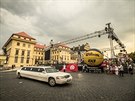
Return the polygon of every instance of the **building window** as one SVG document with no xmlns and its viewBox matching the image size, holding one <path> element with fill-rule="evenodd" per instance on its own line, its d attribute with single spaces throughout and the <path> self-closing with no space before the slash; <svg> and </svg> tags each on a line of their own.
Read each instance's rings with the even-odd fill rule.
<svg viewBox="0 0 135 101">
<path fill-rule="evenodd" d="M 30 48 L 30 44 L 28 44 L 28 48 Z"/>
<path fill-rule="evenodd" d="M 56 60 L 56 56 L 55 55 L 53 60 Z"/>
<path fill-rule="evenodd" d="M 21 43 L 17 42 L 17 46 L 20 46 L 20 44 Z"/>
<path fill-rule="evenodd" d="M 41 57 L 41 60 L 43 60 L 43 57 Z"/>
<path fill-rule="evenodd" d="M 29 63 L 29 58 L 27 58 L 26 63 Z"/>
<path fill-rule="evenodd" d="M 25 50 L 22 50 L 22 54 L 20 55 L 24 56 L 25 52 Z"/>
<path fill-rule="evenodd" d="M 27 51 L 27 56 L 30 56 L 30 50 Z"/>
<path fill-rule="evenodd" d="M 24 61 L 24 57 L 21 57 L 21 63 L 25 62 Z"/>
<path fill-rule="evenodd" d="M 15 55 L 18 55 L 19 53 L 19 49 L 16 49 Z"/>
<path fill-rule="evenodd" d="M 25 47 L 25 44 L 23 42 L 23 47 Z"/>
<path fill-rule="evenodd" d="M 69 60 L 69 56 L 68 55 L 67 60 Z"/>
<path fill-rule="evenodd" d="M 14 63 L 17 63 L 18 61 L 18 56 L 15 56 Z"/>
</svg>

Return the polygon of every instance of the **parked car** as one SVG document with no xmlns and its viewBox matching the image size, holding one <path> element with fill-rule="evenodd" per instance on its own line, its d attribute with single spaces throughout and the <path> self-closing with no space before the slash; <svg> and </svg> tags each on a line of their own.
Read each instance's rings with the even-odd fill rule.
<svg viewBox="0 0 135 101">
<path fill-rule="evenodd" d="M 18 72 L 16 72 L 17 78 L 22 78 L 22 77 L 34 79 L 36 80 L 48 82 L 50 86 L 55 86 L 56 84 L 60 84 L 71 83 L 72 81 L 72 77 L 70 73 L 61 72 L 58 70 L 49 66 L 46 66 L 42 67 L 23 67 L 16 71 Z"/>
</svg>

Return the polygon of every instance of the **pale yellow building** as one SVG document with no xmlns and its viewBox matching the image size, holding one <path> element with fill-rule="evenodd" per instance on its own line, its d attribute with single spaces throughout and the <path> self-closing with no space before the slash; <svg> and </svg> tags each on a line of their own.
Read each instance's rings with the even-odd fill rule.
<svg viewBox="0 0 135 101">
<path fill-rule="evenodd" d="M 44 64 L 45 50 L 46 46 L 44 45 L 39 44 L 35 44 L 34 48 L 34 52 L 33 56 L 34 64 L 36 65 L 40 65 Z"/>
<path fill-rule="evenodd" d="M 6 56 L 4 54 L 0 54 L 0 66 L 3 66 L 4 65 L 6 60 Z"/>
<path fill-rule="evenodd" d="M 51 49 L 51 62 L 55 63 L 54 64 L 58 62 L 59 63 L 69 63 L 71 58 L 70 49 L 70 47 L 63 45 L 59 45 L 61 44 L 57 45 L 52 48 Z"/>
<path fill-rule="evenodd" d="M 67 45 L 58 44 L 54 46 L 52 46 L 54 47 L 50 49 L 50 58 L 49 62 L 52 64 L 63 63 L 77 63 L 77 58 L 71 58 L 72 56 L 70 47 L 66 46 Z"/>
<path fill-rule="evenodd" d="M 47 47 L 44 45 L 38 44 L 36 43 L 36 39 L 27 34 L 28 33 L 22 32 L 18 32 L 20 33 L 15 33 L 11 35 L 11 36 L 7 41 L 2 48 L 3 48 L 5 54 L 6 60 L 4 63 L 4 66 L 7 67 L 13 67 L 11 66 L 15 65 L 15 67 L 26 66 L 40 65 L 49 63 L 53 64 L 60 63 L 77 63 L 77 59 L 72 53 L 71 55 L 71 50 L 68 46 L 60 44 L 55 45 L 53 48 L 50 48 L 49 56 L 50 56 L 49 60 L 46 60 L 45 57 L 45 51 Z"/>
<path fill-rule="evenodd" d="M 70 63 L 78 63 L 78 53 L 76 52 L 72 52 L 71 50 L 70 55 L 71 53 L 71 58 Z"/>
<path fill-rule="evenodd" d="M 36 43 L 36 39 L 30 36 L 26 33 L 25 32 L 21 32 L 19 33 L 15 33 L 11 35 L 11 36 L 5 44 L 4 43 L 3 49 L 4 49 L 6 53 L 7 59 L 5 66 L 10 67 L 13 65 L 15 65 L 17 67 L 23 66 L 27 66 L 34 65 L 33 55 L 34 51 L 34 46 Z"/>
</svg>

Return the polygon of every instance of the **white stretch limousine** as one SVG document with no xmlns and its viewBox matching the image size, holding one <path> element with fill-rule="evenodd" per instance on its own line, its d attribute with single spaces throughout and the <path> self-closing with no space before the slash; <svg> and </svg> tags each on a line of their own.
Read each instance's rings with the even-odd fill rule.
<svg viewBox="0 0 135 101">
<path fill-rule="evenodd" d="M 53 68 L 49 66 L 46 66 L 42 67 L 23 67 L 18 70 L 17 71 L 16 73 L 18 78 L 24 77 L 38 80 L 48 82 L 50 86 L 55 86 L 57 84 L 71 83 L 72 79 L 72 76 L 68 73 L 60 72 L 54 68 Z"/>
</svg>

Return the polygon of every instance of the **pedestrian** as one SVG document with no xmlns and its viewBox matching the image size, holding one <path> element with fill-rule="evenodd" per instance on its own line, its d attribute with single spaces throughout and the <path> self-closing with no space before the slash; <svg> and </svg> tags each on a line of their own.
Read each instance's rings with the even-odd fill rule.
<svg viewBox="0 0 135 101">
<path fill-rule="evenodd" d="M 85 72 L 89 72 L 89 67 L 88 69 L 87 65 L 85 65 Z"/>
<path fill-rule="evenodd" d="M 111 64 L 109 67 L 109 74 L 112 74 L 112 70 L 113 68 Z"/>
<path fill-rule="evenodd" d="M 63 68 L 64 73 L 66 70 L 66 65 L 64 63 Z"/>
<path fill-rule="evenodd" d="M 133 68 L 131 64 L 128 66 L 129 75 L 130 73 L 132 76 L 133 72 Z"/>
<path fill-rule="evenodd" d="M 109 71 L 109 65 L 107 65 L 106 68 L 106 72 L 108 75 Z"/>
<path fill-rule="evenodd" d="M 83 65 L 82 68 L 82 72 L 85 72 L 85 65 Z"/>
<path fill-rule="evenodd" d="M 124 68 L 122 64 L 119 66 L 119 75 L 123 77 L 124 75 Z"/>
<path fill-rule="evenodd" d="M 12 69 L 16 68 L 15 67 L 15 65 L 12 65 Z"/>
<path fill-rule="evenodd" d="M 116 64 L 115 69 L 115 74 L 118 75 L 118 66 Z"/>
<path fill-rule="evenodd" d="M 12 68 L 13 70 L 13 66 L 12 64 Z"/>
<path fill-rule="evenodd" d="M 112 74 L 115 74 L 115 65 L 112 65 Z"/>
</svg>

